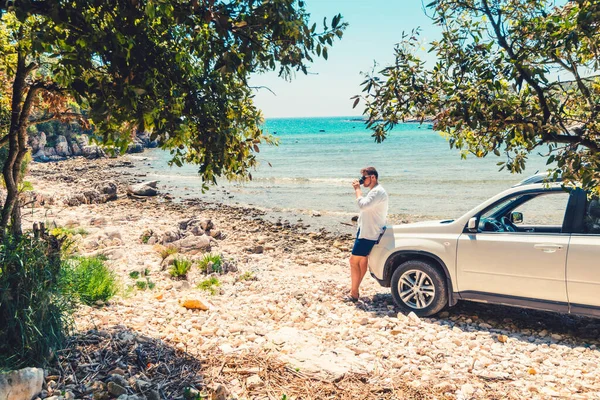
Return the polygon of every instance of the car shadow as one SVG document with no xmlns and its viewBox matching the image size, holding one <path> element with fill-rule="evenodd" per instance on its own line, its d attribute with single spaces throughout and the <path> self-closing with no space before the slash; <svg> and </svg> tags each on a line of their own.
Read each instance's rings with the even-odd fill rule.
<svg viewBox="0 0 600 400">
<path fill-rule="evenodd" d="M 600 319 L 513 307 L 498 305 L 461 301 L 456 306 L 446 309 L 434 316 L 421 319 L 427 322 L 433 322 L 462 330 L 466 332 L 487 331 L 493 334 L 503 334 L 518 340 L 533 343 L 559 343 L 572 347 L 581 346 L 585 347 L 596 346 L 600 348 Z M 396 316 L 401 310 L 394 305 L 391 294 L 380 293 L 368 298 L 364 298 L 356 305 L 362 310 L 377 317 Z"/>
</svg>

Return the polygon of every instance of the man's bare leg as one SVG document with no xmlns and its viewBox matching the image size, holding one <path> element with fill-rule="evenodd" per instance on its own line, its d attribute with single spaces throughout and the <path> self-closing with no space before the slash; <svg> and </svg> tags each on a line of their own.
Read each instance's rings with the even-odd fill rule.
<svg viewBox="0 0 600 400">
<path fill-rule="evenodd" d="M 366 273 L 368 265 L 368 257 L 358 256 L 353 255 L 350 257 L 351 277 L 351 297 L 358 299 L 359 297 L 359 287 Z"/>
</svg>

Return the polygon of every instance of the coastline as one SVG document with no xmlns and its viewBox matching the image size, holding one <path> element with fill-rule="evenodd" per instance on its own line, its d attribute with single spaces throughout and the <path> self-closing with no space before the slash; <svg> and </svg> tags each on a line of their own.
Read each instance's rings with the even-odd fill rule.
<svg viewBox="0 0 600 400">
<path fill-rule="evenodd" d="M 125 288 L 134 285 L 130 272 L 144 270 L 155 285 L 152 290 L 128 289 L 104 306 L 79 308 L 75 317 L 78 331 L 108 331 L 116 326 L 155 339 L 203 360 L 204 383 L 214 391 L 220 384 L 235 398 L 255 398 L 264 394 L 268 384 L 265 370 L 240 375 L 226 360 L 254 357 L 270 357 L 289 366 L 314 384 L 352 380 L 355 389 L 367 390 L 359 378 L 368 376 L 368 386 L 382 388 L 369 398 L 398 398 L 408 394 L 430 398 L 544 398 L 554 395 L 592 399 L 600 394 L 600 372 L 588 367 L 600 363 L 600 338 L 596 320 L 495 306 L 464 303 L 429 319 L 408 317 L 394 308 L 388 288 L 383 288 L 367 275 L 361 289 L 361 300 L 358 305 L 341 302 L 349 287 L 348 258 L 353 235 L 332 233 L 319 226 L 324 216 L 298 221 L 273 215 L 267 210 L 192 199 L 173 199 L 166 193 L 149 198 L 127 197 L 127 185 L 147 178 L 136 169 L 136 164 L 126 157 L 90 161 L 78 158 L 55 164 L 32 164 L 29 176 L 35 191 L 31 195 L 36 202 L 23 211 L 24 228 L 40 220 L 87 231 L 75 239 L 82 254 L 103 254 Z M 155 244 L 144 242 L 145 232 L 152 231 L 157 238 L 181 233 L 181 221 L 210 219 L 215 226 L 210 252 L 222 254 L 238 271 L 216 276 L 222 284 L 215 296 L 196 288 L 207 277 L 194 268 L 186 280 L 173 280 L 165 270 Z M 117 185 L 117 200 L 97 204 L 65 205 L 62 201 L 77 192 L 88 191 L 107 179 Z M 272 394 L 279 398 L 286 393 L 309 399 L 309 392 L 296 392 L 299 388 L 288 386 Z M 205 311 L 185 309 L 181 304 L 186 299 L 199 300 L 209 308 Z M 202 257 L 205 252 L 189 251 L 181 253 L 194 261 Z M 345 393 L 338 387 L 337 398 Z M 65 375 L 61 384 L 70 383 Z"/>
</svg>

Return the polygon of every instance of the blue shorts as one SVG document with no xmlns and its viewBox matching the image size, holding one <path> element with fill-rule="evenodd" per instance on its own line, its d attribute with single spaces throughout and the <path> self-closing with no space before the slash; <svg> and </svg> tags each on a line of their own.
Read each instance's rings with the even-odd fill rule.
<svg viewBox="0 0 600 400">
<path fill-rule="evenodd" d="M 375 240 L 370 240 L 366 239 L 358 238 L 360 231 L 358 231 L 351 254 L 357 256 L 361 256 L 365 257 L 368 256 L 374 246 L 379 241 Z"/>
</svg>

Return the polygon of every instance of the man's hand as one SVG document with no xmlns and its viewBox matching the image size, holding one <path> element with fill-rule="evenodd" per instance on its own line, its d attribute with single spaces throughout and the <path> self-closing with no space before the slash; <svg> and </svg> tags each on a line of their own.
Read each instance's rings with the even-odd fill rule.
<svg viewBox="0 0 600 400">
<path fill-rule="evenodd" d="M 355 191 L 356 198 L 358 198 L 362 197 L 362 193 L 360 187 L 361 186 L 358 180 L 354 180 L 352 183 L 352 185 Z"/>
</svg>

